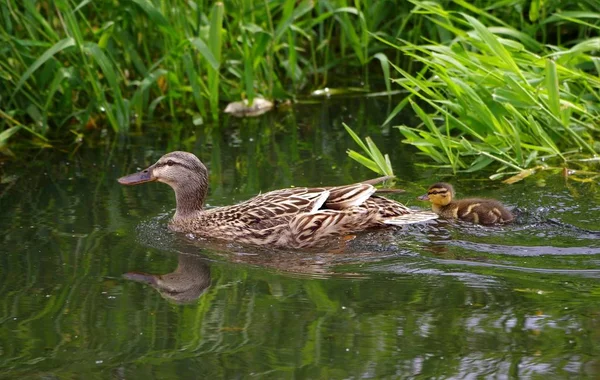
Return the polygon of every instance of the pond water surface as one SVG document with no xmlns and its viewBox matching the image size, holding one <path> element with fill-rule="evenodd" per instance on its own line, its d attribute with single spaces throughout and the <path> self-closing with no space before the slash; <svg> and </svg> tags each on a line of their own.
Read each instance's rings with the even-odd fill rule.
<svg viewBox="0 0 600 380">
<path fill-rule="evenodd" d="M 338 102 L 304 106 L 250 120 L 224 119 L 218 128 L 172 126 L 162 135 L 136 136 L 106 144 L 88 142 L 59 151 L 31 152 L 28 161 L 0 163 L 0 378 L 109 378 L 130 379 L 199 378 L 470 378 L 507 377 L 600 378 L 600 233 L 600 194 L 597 183 L 581 183 L 549 172 L 510 186 L 463 175 L 449 178 L 448 173 L 417 165 L 415 151 L 401 144 L 398 131 L 378 128 L 387 113 L 387 102 L 373 99 L 348 99 Z M 166 224 L 175 207 L 171 188 L 154 183 L 124 188 L 115 179 L 147 166 L 169 150 L 194 151 L 211 170 L 210 206 L 228 205 L 262 192 L 284 187 L 346 184 L 377 176 L 347 158 L 346 149 L 356 147 L 340 124 L 347 121 L 361 136 L 372 135 L 384 152 L 389 152 L 403 193 L 392 197 L 412 206 L 427 207 L 415 200 L 433 181 L 453 181 L 460 195 L 492 196 L 522 211 L 518 224 L 488 228 L 441 221 L 362 234 L 339 249 L 284 252 L 190 239 L 167 231 Z"/>
</svg>

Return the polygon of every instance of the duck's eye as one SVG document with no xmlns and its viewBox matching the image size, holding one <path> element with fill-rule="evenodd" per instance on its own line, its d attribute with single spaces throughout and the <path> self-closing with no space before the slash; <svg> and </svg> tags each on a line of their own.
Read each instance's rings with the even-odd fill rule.
<svg viewBox="0 0 600 380">
<path fill-rule="evenodd" d="M 167 163 L 168 166 L 173 166 L 175 164 L 174 161 L 170 160 L 168 160 Z"/>
</svg>

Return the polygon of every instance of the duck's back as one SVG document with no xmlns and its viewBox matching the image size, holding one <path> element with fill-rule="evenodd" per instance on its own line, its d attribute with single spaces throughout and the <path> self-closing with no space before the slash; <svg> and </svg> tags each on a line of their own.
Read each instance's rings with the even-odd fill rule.
<svg viewBox="0 0 600 380">
<path fill-rule="evenodd" d="M 324 192 L 325 188 L 291 188 L 287 189 L 277 190 L 262 194 L 241 203 L 234 205 L 210 209 L 202 212 L 203 216 L 203 220 L 207 226 L 232 226 L 247 227 L 253 229 L 269 228 L 281 224 L 285 224 L 295 215 L 312 211 L 323 203 Z"/>
<path fill-rule="evenodd" d="M 383 225 L 391 218 L 402 216 L 414 212 L 397 202 L 373 194 L 376 190 L 371 184 L 359 183 L 345 186 L 326 188 L 295 188 L 278 190 L 259 195 L 240 204 L 200 211 L 193 219 L 180 221 L 174 220 L 171 225 L 174 230 L 193 233 L 204 236 L 222 238 L 243 243 L 297 247 L 309 246 L 324 238 Z"/>
</svg>

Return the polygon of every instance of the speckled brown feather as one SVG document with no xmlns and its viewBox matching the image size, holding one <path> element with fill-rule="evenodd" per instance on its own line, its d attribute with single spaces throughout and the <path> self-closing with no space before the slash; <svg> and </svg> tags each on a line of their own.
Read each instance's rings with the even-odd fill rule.
<svg viewBox="0 0 600 380">
<path fill-rule="evenodd" d="M 181 220 L 173 219 L 170 225 L 173 230 L 192 233 L 203 236 L 220 238 L 248 244 L 280 246 L 294 248 L 301 248 L 315 245 L 327 238 L 377 227 L 384 227 L 388 221 L 397 217 L 417 215 L 415 222 L 432 219 L 435 214 L 410 210 L 402 204 L 382 197 L 371 195 L 375 190 L 371 185 L 355 184 L 331 189 L 319 188 L 298 188 L 279 190 L 263 194 L 240 204 L 201 211 L 193 218 Z M 320 197 L 329 193 L 323 205 L 316 209 Z M 354 206 L 350 200 L 361 202 Z M 369 198 L 361 200 L 365 193 Z"/>
<path fill-rule="evenodd" d="M 457 218 L 465 221 L 483 225 L 488 225 L 510 223 L 513 219 L 512 214 L 498 201 L 488 199 L 472 198 L 454 201 L 446 206 L 441 206 L 439 215 L 446 218 Z"/>
</svg>

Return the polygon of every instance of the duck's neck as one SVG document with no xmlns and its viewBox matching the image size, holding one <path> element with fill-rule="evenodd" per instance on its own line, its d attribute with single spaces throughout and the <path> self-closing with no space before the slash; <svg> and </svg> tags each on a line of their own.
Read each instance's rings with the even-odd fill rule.
<svg viewBox="0 0 600 380">
<path fill-rule="evenodd" d="M 208 185 L 208 180 L 206 175 L 198 175 L 193 177 L 188 177 L 185 181 L 185 183 L 179 186 L 173 186 L 176 196 L 176 212 L 173 218 L 175 221 L 189 218 L 196 214 L 202 210 L 207 193 Z"/>
</svg>

